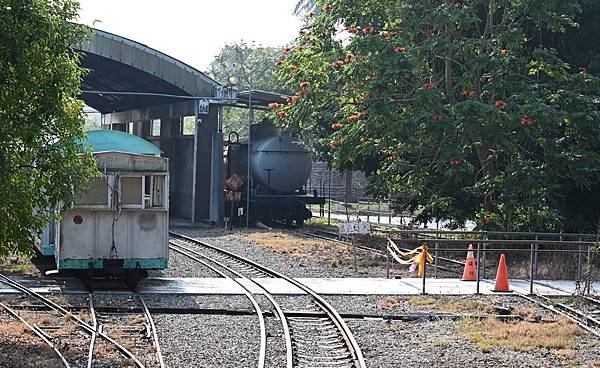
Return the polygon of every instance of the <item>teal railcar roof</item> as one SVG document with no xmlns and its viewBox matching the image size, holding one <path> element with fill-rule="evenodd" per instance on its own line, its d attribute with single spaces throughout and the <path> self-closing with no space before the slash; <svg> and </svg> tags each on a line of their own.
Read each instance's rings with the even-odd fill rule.
<svg viewBox="0 0 600 368">
<path fill-rule="evenodd" d="M 120 152 L 158 156 L 162 155 L 160 149 L 153 144 L 138 136 L 115 130 L 91 130 L 87 132 L 87 139 L 81 143 L 85 145 L 91 145 L 92 149 L 92 153 L 107 152 Z"/>
</svg>

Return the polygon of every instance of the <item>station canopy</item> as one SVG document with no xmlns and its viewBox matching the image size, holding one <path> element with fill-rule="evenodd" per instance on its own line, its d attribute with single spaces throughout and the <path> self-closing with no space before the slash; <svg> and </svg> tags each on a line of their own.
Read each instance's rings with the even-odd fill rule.
<svg viewBox="0 0 600 368">
<path fill-rule="evenodd" d="M 90 41 L 75 48 L 83 54 L 81 65 L 91 71 L 83 79 L 81 87 L 82 91 L 82 98 L 86 104 L 103 114 L 126 111 L 185 101 L 199 97 L 218 98 L 226 88 L 200 71 L 172 57 L 138 42 L 104 31 L 94 29 Z M 272 102 L 283 103 L 288 96 L 262 91 L 252 91 L 252 104 L 254 108 L 264 109 Z M 226 105 L 244 107 L 249 106 L 249 91 L 242 91 L 237 94 L 237 99 L 227 102 Z"/>
</svg>

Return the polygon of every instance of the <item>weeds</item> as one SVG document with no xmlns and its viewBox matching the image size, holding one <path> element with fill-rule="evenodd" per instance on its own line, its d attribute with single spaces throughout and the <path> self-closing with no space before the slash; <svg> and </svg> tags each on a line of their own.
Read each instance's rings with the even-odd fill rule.
<svg viewBox="0 0 600 368">
<path fill-rule="evenodd" d="M 503 348 L 515 351 L 526 352 L 539 348 L 544 348 L 557 350 L 566 349 L 575 345 L 575 338 L 580 332 L 580 328 L 564 317 L 558 317 L 555 321 L 548 323 L 535 323 L 524 321 L 520 321 L 512 323 L 507 323 L 491 318 L 482 321 L 469 318 L 463 318 L 459 323 L 459 331 L 472 342 L 476 344 L 482 352 L 489 352 L 495 348 Z"/>
</svg>

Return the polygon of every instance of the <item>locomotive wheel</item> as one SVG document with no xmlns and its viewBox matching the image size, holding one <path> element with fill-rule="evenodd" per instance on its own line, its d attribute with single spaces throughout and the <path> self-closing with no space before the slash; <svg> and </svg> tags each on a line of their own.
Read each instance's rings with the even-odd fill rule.
<svg viewBox="0 0 600 368">
<path fill-rule="evenodd" d="M 302 218 L 298 218 L 294 221 L 296 221 L 296 227 L 299 228 L 303 226 L 304 224 L 304 219 Z"/>
</svg>

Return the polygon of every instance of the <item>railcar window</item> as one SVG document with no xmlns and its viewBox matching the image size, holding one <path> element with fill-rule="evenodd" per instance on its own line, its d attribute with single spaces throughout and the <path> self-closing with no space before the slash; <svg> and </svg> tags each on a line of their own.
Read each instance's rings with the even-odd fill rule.
<svg viewBox="0 0 600 368">
<path fill-rule="evenodd" d="M 89 185 L 87 191 L 75 194 L 74 204 L 79 206 L 92 205 L 96 206 L 100 205 L 109 206 L 109 198 L 108 193 L 109 189 L 106 177 L 101 177 L 93 180 Z"/>
<path fill-rule="evenodd" d="M 165 181 L 165 176 L 152 176 L 152 208 L 161 208 L 165 206 L 164 198 L 165 194 L 164 195 Z"/>
<path fill-rule="evenodd" d="M 121 177 L 121 201 L 123 205 L 136 206 L 143 206 L 142 185 L 142 181 L 143 177 L 139 176 L 140 177 Z"/>
</svg>

